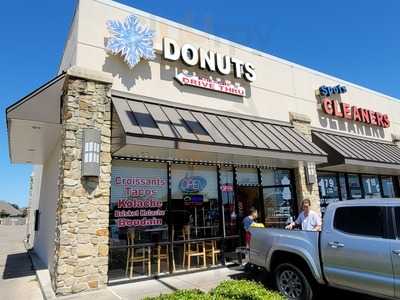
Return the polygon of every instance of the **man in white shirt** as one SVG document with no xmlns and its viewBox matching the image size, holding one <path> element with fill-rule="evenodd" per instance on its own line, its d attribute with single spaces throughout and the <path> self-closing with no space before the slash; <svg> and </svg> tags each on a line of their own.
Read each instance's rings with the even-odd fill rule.
<svg viewBox="0 0 400 300">
<path fill-rule="evenodd" d="M 321 229 L 322 222 L 320 216 L 315 212 L 310 209 L 311 203 L 312 202 L 308 199 L 304 199 L 302 202 L 302 210 L 303 210 L 299 215 L 295 222 L 293 222 L 285 227 L 287 228 L 285 229 L 291 230 L 297 227 L 301 227 L 302 230 L 307 231 L 320 231 Z"/>
</svg>

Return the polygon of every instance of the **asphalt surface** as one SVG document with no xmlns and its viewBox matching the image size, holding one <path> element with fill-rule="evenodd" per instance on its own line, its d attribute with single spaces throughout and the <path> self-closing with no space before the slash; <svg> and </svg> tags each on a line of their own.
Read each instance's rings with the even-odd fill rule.
<svg viewBox="0 0 400 300">
<path fill-rule="evenodd" d="M 32 268 L 31 262 L 25 249 L 23 241 L 25 236 L 26 227 L 19 225 L 8 226 L 4 225 L 0 225 L 0 299 L 3 300 L 28 300 L 43 300 L 39 285 L 36 279 L 35 273 Z"/>
</svg>

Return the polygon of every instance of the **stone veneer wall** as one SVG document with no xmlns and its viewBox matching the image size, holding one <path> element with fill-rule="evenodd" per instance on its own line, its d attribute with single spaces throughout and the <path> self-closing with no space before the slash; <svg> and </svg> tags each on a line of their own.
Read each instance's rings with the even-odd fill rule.
<svg viewBox="0 0 400 300">
<path fill-rule="evenodd" d="M 57 210 L 54 259 L 54 268 L 50 270 L 53 288 L 57 295 L 64 295 L 103 287 L 107 284 L 109 231 L 109 208 L 111 165 L 111 105 L 110 82 L 86 79 L 68 74 L 67 76 L 64 95 L 62 101 L 62 127 L 59 184 L 59 196 Z M 101 155 L 100 160 L 101 166 L 100 177 L 81 178 L 82 128 L 96 128 L 101 130 Z"/>
<path fill-rule="evenodd" d="M 302 200 L 307 198 L 311 200 L 311 207 L 315 212 L 320 213 L 320 201 L 318 185 L 317 181 L 313 184 L 307 184 L 305 172 L 304 167 L 304 162 L 298 162 L 298 166 L 295 170 L 296 188 L 298 204 L 300 211 L 301 209 L 300 205 Z M 304 135 L 307 139 L 312 140 L 311 123 L 311 119 L 307 116 L 300 114 L 294 113 L 290 113 L 290 119 L 293 126 L 297 130 Z"/>
</svg>

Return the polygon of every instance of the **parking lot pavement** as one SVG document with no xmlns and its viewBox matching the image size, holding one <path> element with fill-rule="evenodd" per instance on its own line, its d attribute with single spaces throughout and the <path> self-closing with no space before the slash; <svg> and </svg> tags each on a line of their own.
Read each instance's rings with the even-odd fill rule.
<svg viewBox="0 0 400 300">
<path fill-rule="evenodd" d="M 32 268 L 31 263 L 23 243 L 26 228 L 25 225 L 18 225 L 12 226 L 0 225 L 0 295 L 0 299 L 5 300 L 18 300 L 22 299 L 37 300 L 43 300 L 39 285 L 36 279 L 35 273 Z"/>
<path fill-rule="evenodd" d="M 39 285 L 36 279 L 35 272 L 32 270 L 31 263 L 23 244 L 23 240 L 25 235 L 25 226 L 8 226 L 0 225 L 0 299 L 3 300 L 43 300 Z M 135 299 L 132 294 L 137 294 L 139 285 L 143 285 L 143 289 L 152 284 L 150 282 L 139 283 L 110 287 L 105 290 L 85 295 L 77 295 L 71 296 L 71 299 L 125 299 Z M 210 276 L 207 272 L 182 276 L 183 280 L 179 281 L 179 277 L 173 277 L 165 279 L 162 285 L 167 291 L 173 284 L 177 288 L 182 288 L 191 283 L 202 282 L 203 286 L 199 287 L 207 290 L 212 287 L 217 282 L 212 276 L 203 280 L 189 280 L 190 276 L 199 277 Z M 355 300 L 379 300 L 379 299 L 351 292 L 330 288 L 323 288 L 318 299 L 325 300 L 350 299 Z M 226 276 L 233 279 L 245 278 L 262 282 L 268 288 L 273 288 L 273 281 L 271 277 L 263 271 L 252 270 L 246 273 L 233 271 Z M 217 275 L 225 270 L 219 270 L 213 272 Z"/>
</svg>

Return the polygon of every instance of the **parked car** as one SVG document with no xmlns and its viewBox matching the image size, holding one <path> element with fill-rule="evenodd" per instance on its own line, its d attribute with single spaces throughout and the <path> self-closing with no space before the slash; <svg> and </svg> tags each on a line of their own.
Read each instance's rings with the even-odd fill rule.
<svg viewBox="0 0 400 300">
<path fill-rule="evenodd" d="M 250 263 L 264 268 L 273 274 L 277 288 L 289 299 L 309 300 L 314 298 L 319 285 L 326 285 L 388 299 L 400 299 L 400 199 L 371 199 L 346 201 L 329 204 L 325 213 L 321 232 L 309 232 L 297 230 L 292 231 L 283 229 L 264 228 L 251 228 L 250 252 L 249 257 Z"/>
</svg>

